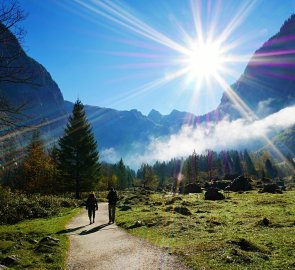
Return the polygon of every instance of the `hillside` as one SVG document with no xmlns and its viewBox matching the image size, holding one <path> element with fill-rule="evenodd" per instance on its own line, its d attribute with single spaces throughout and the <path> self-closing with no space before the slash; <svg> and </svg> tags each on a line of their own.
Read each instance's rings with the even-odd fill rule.
<svg viewBox="0 0 295 270">
<path fill-rule="evenodd" d="M 295 71 L 295 40 L 294 36 L 295 32 L 295 15 L 292 15 L 282 26 L 277 34 L 272 37 L 259 48 L 253 55 L 244 72 L 236 83 L 232 87 L 235 92 L 254 112 L 258 117 L 264 117 L 281 109 L 287 106 L 295 104 L 295 83 L 294 79 Z M 229 93 L 224 93 L 220 104 L 217 109 L 221 115 L 228 114 L 235 118 L 240 116 L 239 111 L 235 108 L 235 104 L 231 99 Z"/>
<path fill-rule="evenodd" d="M 1 35 L 6 35 L 5 39 L 7 42 L 0 44 L 1 61 L 0 78 L 0 94 L 8 100 L 11 105 L 16 106 L 25 105 L 22 111 L 23 116 L 22 125 L 36 125 L 43 124 L 43 133 L 50 137 L 55 137 L 60 135 L 67 119 L 67 114 L 65 109 L 63 96 L 57 84 L 52 78 L 49 72 L 39 63 L 27 55 L 14 35 L 2 25 L 0 25 L 1 31 Z M 5 63 L 6 59 L 10 59 L 11 63 L 7 64 Z M 10 71 L 12 65 L 14 69 Z M 2 67 L 6 65 L 6 69 Z"/>
<path fill-rule="evenodd" d="M 293 126 L 289 128 L 284 130 L 272 138 L 272 143 L 283 153 L 289 156 L 294 157 L 295 149 L 295 126 Z M 267 145 L 263 148 L 266 150 L 270 152 L 272 151 L 272 148 L 268 145 Z"/>
</svg>

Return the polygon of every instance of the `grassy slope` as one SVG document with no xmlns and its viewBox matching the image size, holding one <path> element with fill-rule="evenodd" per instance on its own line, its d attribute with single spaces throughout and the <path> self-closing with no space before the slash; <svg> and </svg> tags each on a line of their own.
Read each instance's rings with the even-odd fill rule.
<svg viewBox="0 0 295 270">
<path fill-rule="evenodd" d="M 295 249 L 295 192 L 291 191 L 281 194 L 259 194 L 255 191 L 241 194 L 232 193 L 226 194 L 227 199 L 223 201 L 205 201 L 202 194 L 191 194 L 183 196 L 174 202 L 171 206 L 186 206 L 191 212 L 192 216 L 186 216 L 176 213 L 164 211 L 169 205 L 164 204 L 170 197 L 159 194 L 152 194 L 143 199 L 141 196 L 128 201 L 133 210 L 123 211 L 118 211 L 117 218 L 117 223 L 131 233 L 146 239 L 159 246 L 164 247 L 170 252 L 179 255 L 190 266 L 195 269 L 295 269 L 295 260 L 293 256 Z M 128 228 L 137 220 L 141 220 L 143 226 L 132 229 Z M 269 219 L 270 223 L 267 227 L 262 224 L 263 217 Z M 161 201 L 163 205 L 156 205 Z"/>
<path fill-rule="evenodd" d="M 65 228 L 66 223 L 75 215 L 80 211 L 80 209 L 68 210 L 65 209 L 62 213 L 57 216 L 45 219 L 39 219 L 27 220 L 14 225 L 4 225 L 0 226 L 0 249 L 2 253 L 0 251 L 0 261 L 9 255 L 18 255 L 20 259 L 19 264 L 14 265 L 11 269 L 64 269 L 66 256 L 69 246 L 68 238 L 65 234 L 61 233 Z M 38 245 L 37 241 L 46 236 L 51 236 L 60 239 L 59 245 L 52 247 L 52 250 L 43 252 L 34 251 Z"/>
</svg>

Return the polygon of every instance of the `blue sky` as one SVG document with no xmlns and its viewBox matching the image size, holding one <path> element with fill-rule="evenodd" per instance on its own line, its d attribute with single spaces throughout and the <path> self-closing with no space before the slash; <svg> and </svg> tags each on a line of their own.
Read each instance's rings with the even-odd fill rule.
<svg viewBox="0 0 295 270">
<path fill-rule="evenodd" d="M 28 32 L 23 46 L 29 55 L 45 66 L 59 86 L 66 100 L 75 101 L 78 97 L 86 104 L 125 110 L 137 109 L 146 115 L 153 108 L 164 114 L 169 114 L 171 110 L 189 111 L 198 114 L 203 114 L 215 108 L 219 103 L 223 90 L 213 77 L 208 76 L 208 83 L 198 83 L 200 78 L 189 78 L 188 74 L 171 79 L 184 66 L 178 60 L 184 55 L 174 48 L 176 44 L 183 48 L 188 48 L 188 39 L 194 40 L 202 35 L 205 40 L 210 37 L 212 41 L 221 37 L 229 26 L 233 26 L 221 47 L 232 45 L 225 53 L 234 57 L 238 61 L 223 63 L 229 72 L 220 72 L 220 76 L 230 85 L 239 78 L 252 54 L 268 39 L 277 32 L 282 24 L 295 11 L 295 0 L 272 0 L 250 1 L 222 0 L 210 1 L 160 0 L 91 1 L 76 0 L 21 0 L 20 4 L 29 15 L 22 24 Z M 200 18 L 198 25 L 196 28 L 196 18 Z"/>
</svg>

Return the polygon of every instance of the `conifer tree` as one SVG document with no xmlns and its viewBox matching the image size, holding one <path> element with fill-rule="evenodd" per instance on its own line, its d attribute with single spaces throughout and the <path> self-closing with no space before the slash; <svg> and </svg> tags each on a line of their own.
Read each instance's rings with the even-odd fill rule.
<svg viewBox="0 0 295 270">
<path fill-rule="evenodd" d="M 257 172 L 250 156 L 247 150 L 244 150 L 244 158 L 246 166 L 246 170 L 248 175 L 257 175 Z"/>
<path fill-rule="evenodd" d="M 127 181 L 127 177 L 126 168 L 122 159 L 123 158 L 121 158 L 117 165 L 117 169 L 118 185 L 120 189 L 122 189 L 126 188 L 128 185 Z"/>
<path fill-rule="evenodd" d="M 265 162 L 265 170 L 268 177 L 273 178 L 274 178 L 278 176 L 278 172 L 277 170 L 270 160 L 271 159 L 267 159 Z"/>
<path fill-rule="evenodd" d="M 96 142 L 90 125 L 87 120 L 82 102 L 78 99 L 74 105 L 72 114 L 69 118 L 63 137 L 59 141 L 58 165 L 61 178 L 60 187 L 63 191 L 75 191 L 76 195 L 76 199 L 80 197 L 80 192 L 85 191 L 92 191 L 97 184 L 99 177 L 100 165 L 98 161 L 99 159 L 99 155 Z"/>
<path fill-rule="evenodd" d="M 232 158 L 233 156 L 233 172 L 238 175 L 241 175 L 243 173 L 241 164 L 240 157 L 238 151 L 233 151 Z"/>
</svg>

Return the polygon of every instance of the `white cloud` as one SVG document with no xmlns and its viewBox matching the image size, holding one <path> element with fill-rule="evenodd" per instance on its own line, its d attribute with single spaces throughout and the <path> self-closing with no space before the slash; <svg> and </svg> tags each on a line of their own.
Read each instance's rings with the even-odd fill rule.
<svg viewBox="0 0 295 270">
<path fill-rule="evenodd" d="M 223 120 L 217 124 L 203 125 L 196 128 L 185 126 L 176 134 L 171 135 L 169 138 L 153 138 L 142 154 L 138 153 L 128 157 L 125 161 L 132 167 L 137 167 L 143 162 L 151 163 L 157 160 L 162 161 L 170 160 L 172 158 L 186 156 L 190 155 L 195 148 L 197 153 L 202 153 L 207 149 L 220 150 L 224 149 L 235 148 L 241 145 L 246 145 L 256 140 L 263 139 L 274 131 L 277 131 L 286 128 L 295 124 L 295 106 L 285 108 L 278 112 L 268 116 L 262 119 L 250 122 L 244 119 L 240 119 L 233 121 Z"/>
<path fill-rule="evenodd" d="M 196 128 L 188 126 L 184 126 L 179 132 L 168 137 L 151 138 L 147 146 L 134 144 L 130 146 L 130 152 L 127 156 L 123 156 L 124 163 L 134 169 L 139 168 L 142 163 L 152 163 L 156 161 L 167 161 L 173 158 L 180 157 L 185 157 L 191 154 L 194 149 L 198 153 L 202 153 L 208 149 L 220 151 L 226 149 L 236 149 L 241 147 L 247 147 L 252 143 L 258 140 L 262 140 L 274 132 L 291 126 L 295 124 L 295 106 L 285 108 L 278 112 L 259 120 L 248 121 L 244 119 L 240 119 L 233 121 L 225 119 L 217 124 L 213 123 L 208 124 L 204 123 Z M 113 148 L 100 150 L 100 158 L 105 161 L 110 163 L 114 163 L 118 162 L 122 155 Z"/>
<path fill-rule="evenodd" d="M 100 150 L 100 156 L 101 160 L 102 160 L 109 163 L 115 163 L 119 161 L 121 157 L 120 156 L 118 152 L 113 148 L 109 148 L 105 149 L 104 148 L 101 152 Z"/>
<path fill-rule="evenodd" d="M 261 100 L 258 104 L 257 113 L 258 115 L 265 114 L 263 115 L 269 114 L 270 111 L 271 113 L 271 103 L 276 99 L 270 98 L 267 99 L 262 101 Z"/>
</svg>

